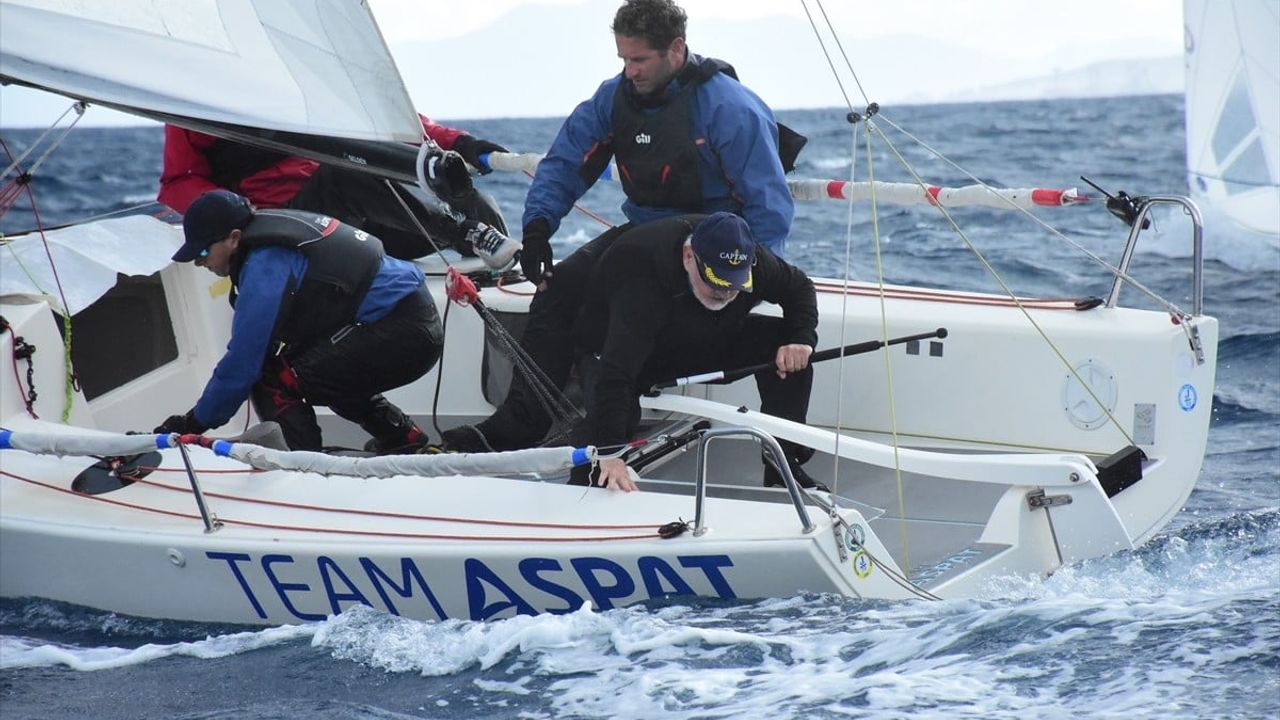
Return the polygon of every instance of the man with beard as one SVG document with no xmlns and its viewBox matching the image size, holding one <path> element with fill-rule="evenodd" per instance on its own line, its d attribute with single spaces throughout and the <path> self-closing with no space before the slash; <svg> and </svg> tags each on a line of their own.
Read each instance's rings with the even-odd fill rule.
<svg viewBox="0 0 1280 720">
<path fill-rule="evenodd" d="M 774 366 L 755 375 L 763 412 L 803 424 L 806 418 L 813 376 L 809 360 L 817 340 L 818 311 L 814 286 L 807 276 L 755 242 L 745 221 L 732 213 L 678 216 L 640 225 L 617 237 L 594 269 L 574 332 L 588 415 L 576 430 L 575 442 L 600 447 L 620 446 L 633 439 L 640 417 L 639 396 L 653 384 L 678 377 L 769 362 Z M 628 491 L 636 489 L 621 459 L 601 460 L 595 485 Z M 781 440 L 788 465 L 803 488 L 818 485 L 800 466 L 813 450 Z M 783 486 L 781 473 L 766 460 L 763 484 L 768 487 Z M 781 306 L 782 318 L 751 313 L 761 301 Z M 572 482 L 586 485 L 588 468 L 576 470 Z"/>
</svg>

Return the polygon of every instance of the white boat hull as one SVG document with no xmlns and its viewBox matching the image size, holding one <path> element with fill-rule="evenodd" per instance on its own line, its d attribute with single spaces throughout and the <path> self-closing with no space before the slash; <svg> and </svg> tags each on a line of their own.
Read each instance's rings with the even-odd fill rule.
<svg viewBox="0 0 1280 720">
<path fill-rule="evenodd" d="M 563 485 L 563 478 L 462 477 L 365 479 L 252 469 L 198 447 L 190 453 L 210 511 L 222 525 L 206 533 L 177 450 L 162 450 L 159 470 L 128 486 L 94 496 L 70 491 L 74 478 L 96 458 L 39 456 L 7 449 L 0 456 L 0 596 L 48 598 L 133 615 L 201 621 L 275 624 L 316 620 L 359 603 L 416 618 L 499 618 L 522 612 L 570 612 L 587 602 L 604 609 L 669 595 L 750 598 L 817 592 L 886 599 L 984 595 L 1000 577 L 1046 575 L 1066 564 L 1138 546 L 1165 525 L 1191 493 L 1204 451 L 1216 361 L 1217 321 L 1206 316 L 1192 319 L 1206 361 L 1197 363 L 1184 328 L 1162 313 L 1116 308 L 1077 310 L 1068 302 L 1013 302 L 993 296 L 890 287 L 882 304 L 873 288 L 819 280 L 822 347 L 946 327 L 948 338 L 819 365 L 808 427 L 759 414 L 751 380 L 644 399 L 648 418 L 703 418 L 720 427 L 747 426 L 818 449 L 809 471 L 836 491 L 840 521 L 810 504 L 808 533 L 785 491 L 760 488 L 759 449 L 753 440 L 717 440 L 708 447 L 708 493 L 701 531 L 660 539 L 659 526 L 695 517 L 695 452 L 683 452 L 643 473 L 642 492 L 627 495 Z M 31 360 L 39 397 L 28 414 L 23 389 L 8 372 L 3 384 L 3 425 L 12 431 L 78 433 L 140 429 L 191 405 L 225 345 L 229 317 L 221 284 L 192 266 L 172 266 L 161 273 L 179 356 L 89 401 L 77 394 L 66 423 L 50 422 L 62 412 L 62 355 L 38 350 Z M 484 329 L 475 313 L 455 308 L 450 312 L 438 417 L 445 427 L 490 413 L 483 386 Z M 45 303 L 8 298 L 1 309 L 18 334 L 39 348 L 58 348 L 57 328 Z M 1132 443 L 1148 455 L 1141 479 L 1122 489 L 1099 477 L 1098 462 Z M 391 396 L 428 427 L 439 369 Z M 529 298 L 489 288 L 482 298 L 496 312 L 522 313 Z M 362 441 L 343 421 L 327 416 L 328 441 Z M 1088 382 L 1109 412 L 1090 400 L 1080 383 Z M 245 419 L 210 434 L 234 435 Z M 12 353 L 12 335 L 4 334 L 0 353 Z"/>
</svg>

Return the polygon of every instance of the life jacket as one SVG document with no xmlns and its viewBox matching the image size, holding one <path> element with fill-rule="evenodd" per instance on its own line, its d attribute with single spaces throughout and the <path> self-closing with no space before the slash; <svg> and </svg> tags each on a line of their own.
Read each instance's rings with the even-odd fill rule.
<svg viewBox="0 0 1280 720">
<path fill-rule="evenodd" d="M 272 166 L 289 157 L 283 154 L 231 141 L 219 139 L 203 152 L 210 166 L 210 179 L 214 184 L 240 192 L 240 184 L 243 179 Z"/>
<path fill-rule="evenodd" d="M 353 323 L 368 290 L 381 267 L 385 253 L 378 238 L 329 216 L 294 210 L 260 210 L 242 231 L 240 250 L 233 259 L 230 274 L 233 284 L 238 286 L 239 273 L 247 256 L 257 248 L 275 246 L 291 248 L 303 253 L 307 260 L 307 270 L 300 282 L 294 277 L 283 299 L 270 341 L 274 352 L 302 346 Z M 230 297 L 234 308 L 236 292 Z"/>
<path fill-rule="evenodd" d="M 613 100 L 611 135 L 588 152 L 580 171 L 584 180 L 591 184 L 604 170 L 611 154 L 615 157 L 624 192 L 631 201 L 641 205 L 703 211 L 702 168 L 692 122 L 692 99 L 698 86 L 722 72 L 737 81 L 736 70 L 726 61 L 691 54 L 678 76 L 680 87 L 673 93 L 656 97 L 638 95 L 626 80 L 618 84 Z M 779 134 L 778 153 L 785 172 L 790 172 L 807 138 L 777 122 Z"/>
</svg>

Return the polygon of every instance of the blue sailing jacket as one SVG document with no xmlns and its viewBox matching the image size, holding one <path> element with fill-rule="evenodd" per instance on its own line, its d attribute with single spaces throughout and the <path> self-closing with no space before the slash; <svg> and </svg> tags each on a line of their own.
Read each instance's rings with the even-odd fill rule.
<svg viewBox="0 0 1280 720">
<path fill-rule="evenodd" d="M 771 110 L 760 98 L 728 74 L 719 71 L 690 92 L 690 121 L 701 164 L 703 212 L 727 211 L 743 216 L 759 243 L 782 256 L 794 214 L 794 202 L 788 189 L 778 151 L 778 128 Z M 611 143 L 615 94 L 631 90 L 621 73 L 601 84 L 593 96 L 573 109 L 538 169 L 526 199 L 524 225 L 539 217 L 547 221 L 554 232 L 565 215 L 594 182 L 581 176 L 584 158 Z M 628 219 L 635 224 L 689 212 L 688 208 L 642 206 L 628 199 L 621 208 Z M 667 95 L 680 102 L 681 77 L 689 77 L 683 70 L 668 86 Z M 687 62 L 696 66 L 713 61 L 690 53 Z"/>
<path fill-rule="evenodd" d="M 302 252 L 287 247 L 267 246 L 249 252 L 240 271 L 231 338 L 225 354 L 218 363 L 195 408 L 195 418 L 206 426 L 217 427 L 227 422 L 246 398 L 261 374 L 282 302 L 288 289 L 300 284 L 307 271 L 307 261 Z M 403 298 L 416 291 L 424 282 L 424 275 L 413 263 L 384 256 L 381 266 L 358 309 L 354 321 L 361 323 L 374 322 L 386 316 Z"/>
</svg>

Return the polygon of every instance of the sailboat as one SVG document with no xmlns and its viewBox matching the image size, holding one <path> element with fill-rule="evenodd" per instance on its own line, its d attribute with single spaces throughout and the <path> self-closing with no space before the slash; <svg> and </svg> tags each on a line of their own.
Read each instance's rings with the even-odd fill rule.
<svg viewBox="0 0 1280 720">
<path fill-rule="evenodd" d="M 1169 196 L 1117 204 L 1130 225 L 1127 245 L 1107 298 L 1038 298 L 817 278 L 821 337 L 860 340 L 875 352 L 846 352 L 818 366 L 808 425 L 762 415 L 750 381 L 675 386 L 643 399 L 645 440 L 629 458 L 642 492 L 626 494 L 564 485 L 568 466 L 600 458 L 600 449 L 549 447 L 512 454 L 385 457 L 288 452 L 263 433 L 227 427 L 200 437 L 131 434 L 171 407 L 192 403 L 224 348 L 230 323 L 226 286 L 195 267 L 167 262 L 182 234 L 171 222 L 145 215 L 95 221 L 7 240 L 0 262 L 0 353 L 10 367 L 0 379 L 0 597 L 40 597 L 137 616 L 251 624 L 307 623 L 361 604 L 414 618 L 490 618 L 617 606 L 669 597 L 754 598 L 822 592 L 861 598 L 932 599 L 981 595 L 999 578 L 1049 575 L 1064 565 L 1140 546 L 1169 522 L 1193 489 L 1204 456 L 1216 363 L 1218 321 L 1202 312 L 1199 214 L 1189 199 Z M 339 0 L 79 4 L 70 0 L 0 0 L 0 78 L 86 101 L 411 182 L 421 130 L 368 8 Z M 442 362 L 425 378 L 391 396 L 409 411 L 454 426 L 489 414 L 511 369 L 494 340 L 501 324 L 527 314 L 530 286 L 488 270 L 479 260 L 434 256 L 421 261 L 440 305 L 459 275 L 480 280 L 469 301 L 487 311 L 451 315 Z M 1161 204 L 1184 208 L 1191 222 L 1190 308 L 1155 297 L 1156 310 L 1122 306 L 1121 288 L 1145 289 L 1127 268 L 1150 211 Z M 1018 211 L 1047 197 L 1038 191 L 801 181 L 792 186 L 797 197 L 899 196 L 939 214 L 965 197 Z M 816 450 L 808 469 L 831 490 L 804 490 L 788 475 L 785 489 L 760 487 L 760 451 L 782 438 Z M 125 353 L 112 339 L 123 325 L 134 339 Z"/>
<path fill-rule="evenodd" d="M 1195 201 L 1206 208 L 1220 212 L 1242 229 L 1280 238 L 1280 3 L 1267 0 L 1183 0 L 1186 29 L 1186 124 L 1188 183 Z"/>
</svg>

